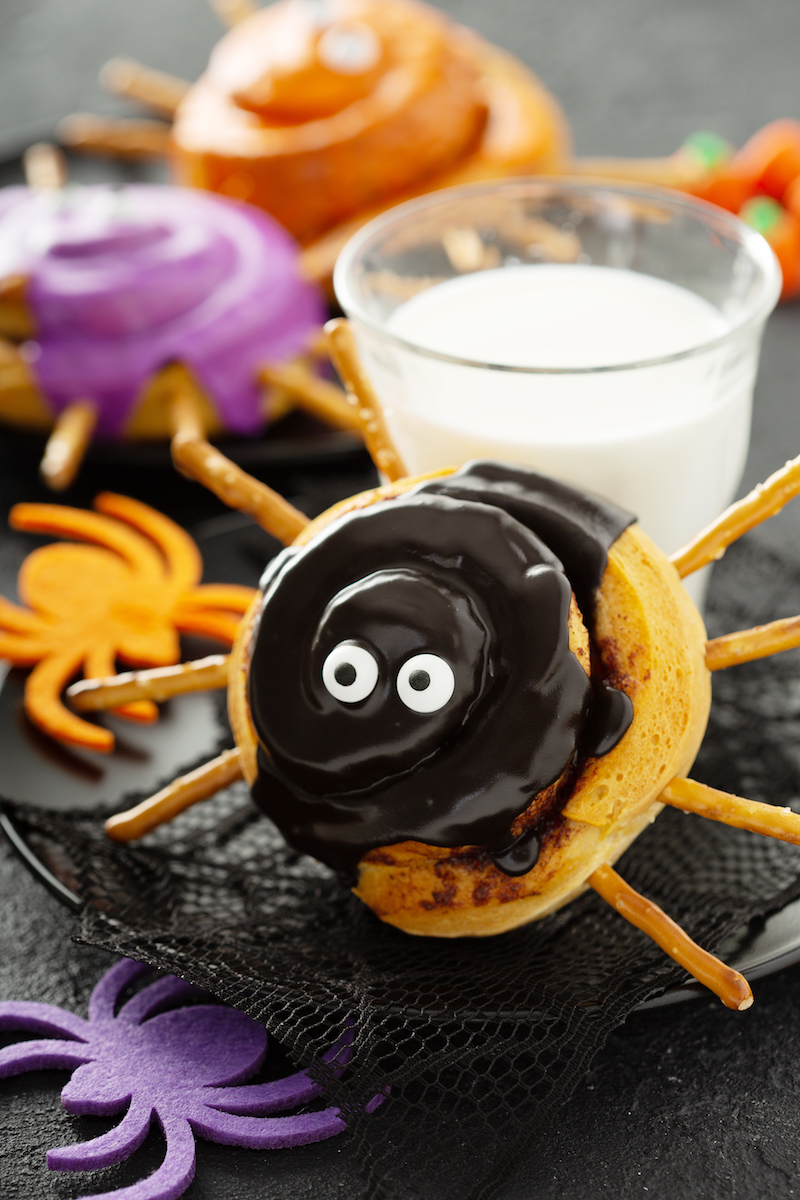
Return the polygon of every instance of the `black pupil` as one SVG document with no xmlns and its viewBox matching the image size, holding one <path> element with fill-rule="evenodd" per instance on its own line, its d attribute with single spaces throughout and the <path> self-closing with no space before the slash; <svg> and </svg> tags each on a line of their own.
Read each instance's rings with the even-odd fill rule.
<svg viewBox="0 0 800 1200">
<path fill-rule="evenodd" d="M 409 684 L 412 689 L 419 692 L 426 690 L 430 684 L 430 676 L 428 672 L 421 669 L 417 669 L 412 672 L 409 677 Z"/>
<path fill-rule="evenodd" d="M 357 673 L 355 668 L 352 663 L 345 662 L 338 665 L 334 672 L 334 678 L 339 685 L 346 687 L 350 686 L 355 682 Z"/>
</svg>

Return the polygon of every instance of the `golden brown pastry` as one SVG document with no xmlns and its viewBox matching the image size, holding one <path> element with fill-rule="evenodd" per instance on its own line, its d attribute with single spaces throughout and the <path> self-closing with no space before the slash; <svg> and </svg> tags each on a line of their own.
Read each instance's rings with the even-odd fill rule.
<svg viewBox="0 0 800 1200">
<path fill-rule="evenodd" d="M 664 913 L 622 881 L 611 865 L 665 804 L 800 844 L 800 819 L 795 814 L 718 792 L 685 778 L 704 734 L 710 699 L 710 670 L 800 642 L 800 623 L 794 619 L 707 645 L 703 624 L 679 579 L 722 554 L 728 544 L 800 492 L 800 458 L 758 488 L 669 561 L 629 517 L 607 502 L 519 467 L 487 461 L 417 479 L 402 478 L 353 498 L 283 537 L 292 544 L 269 566 L 260 593 L 244 620 L 228 664 L 229 709 L 237 747 L 224 772 L 245 777 L 257 805 L 277 824 L 290 844 L 337 869 L 380 918 L 412 934 L 483 937 L 543 917 L 589 886 L 736 1009 L 748 1008 L 753 998 L 744 978 L 695 945 Z M 119 841 L 137 837 L 216 789 L 221 767 L 216 762 L 106 825 Z M 333 349 L 347 386 L 359 390 L 361 376 L 337 327 Z M 259 520 L 273 529 L 285 518 L 276 496 L 274 519 L 262 484 Z M 108 706 L 123 693 L 109 680 Z M 371 407 L 369 389 L 358 392 L 363 407 Z"/>
</svg>

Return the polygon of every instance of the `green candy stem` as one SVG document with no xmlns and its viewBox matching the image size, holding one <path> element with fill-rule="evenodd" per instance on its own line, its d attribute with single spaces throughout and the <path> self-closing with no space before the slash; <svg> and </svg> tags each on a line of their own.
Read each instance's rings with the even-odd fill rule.
<svg viewBox="0 0 800 1200">
<path fill-rule="evenodd" d="M 694 133 L 684 141 L 680 151 L 692 155 L 707 171 L 715 170 L 731 158 L 735 152 L 733 147 L 725 139 L 714 133 L 706 131 L 699 131 Z"/>
<path fill-rule="evenodd" d="M 776 230 L 784 215 L 783 209 L 779 202 L 768 196 L 757 196 L 747 201 L 740 210 L 739 217 L 747 224 L 767 239 Z"/>
</svg>

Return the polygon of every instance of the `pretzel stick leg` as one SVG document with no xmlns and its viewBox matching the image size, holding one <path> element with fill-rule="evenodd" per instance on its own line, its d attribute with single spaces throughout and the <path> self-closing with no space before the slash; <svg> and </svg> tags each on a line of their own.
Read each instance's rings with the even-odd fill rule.
<svg viewBox="0 0 800 1200">
<path fill-rule="evenodd" d="M 308 518 L 272 489 L 243 471 L 205 439 L 201 409 L 198 396 L 190 376 L 184 375 L 180 379 L 172 396 L 170 414 L 172 433 L 171 451 L 174 464 L 181 473 L 205 486 L 231 507 L 252 516 L 260 526 L 285 545 L 289 545 L 309 522 Z"/>
<path fill-rule="evenodd" d="M 670 918 L 656 905 L 631 888 L 609 865 L 599 867 L 589 878 L 588 882 L 606 902 L 632 924 L 650 937 L 671 957 L 699 981 L 720 997 L 725 1006 L 740 1011 L 749 1008 L 753 1002 L 753 996 L 749 985 L 743 976 L 700 947 Z"/>
<path fill-rule="evenodd" d="M 800 816 L 789 809 L 746 799 L 712 788 L 690 779 L 674 778 L 659 797 L 660 801 L 685 811 L 735 827 L 794 844 L 800 846 Z"/>
<path fill-rule="evenodd" d="M 189 378 L 184 375 L 176 378 L 175 386 L 170 399 L 170 423 L 173 439 L 204 439 L 206 431 L 203 419 L 200 400 Z"/>
<path fill-rule="evenodd" d="M 245 20 L 256 12 L 258 7 L 250 0 L 210 0 L 212 8 L 222 22 L 227 26 L 231 28 Z"/>
<path fill-rule="evenodd" d="M 701 532 L 689 543 L 670 557 L 681 579 L 715 560 L 721 558 L 728 546 L 748 531 L 778 512 L 792 499 L 800 493 L 800 457 L 786 463 L 784 467 L 755 488 L 750 494 L 730 507 L 714 522 Z"/>
<path fill-rule="evenodd" d="M 172 440 L 172 458 L 179 471 L 204 485 L 232 508 L 250 515 L 265 530 L 285 545 L 290 545 L 309 522 L 306 517 L 274 491 L 242 470 L 202 438 L 188 438 L 177 436 Z"/>
<path fill-rule="evenodd" d="M 364 440 L 375 465 L 391 483 L 408 475 L 401 458 L 392 441 L 386 425 L 382 408 L 358 358 L 353 331 L 347 319 L 339 318 L 326 323 L 325 330 L 328 335 L 331 358 L 344 384 L 350 400 L 359 410 Z"/>
<path fill-rule="evenodd" d="M 102 711 L 145 700 L 161 703 L 174 696 L 195 692 L 227 687 L 229 657 L 225 655 L 213 655 L 202 659 L 166 667 L 125 673 L 104 678 L 84 679 L 67 689 L 67 697 L 73 709 L 79 712 Z"/>
<path fill-rule="evenodd" d="M 167 823 L 191 806 L 212 796 L 243 777 L 240 758 L 241 751 L 237 748 L 225 752 L 205 765 L 179 778 L 152 797 L 131 809 L 109 818 L 105 824 L 106 833 L 115 841 L 124 842 L 138 839 L 163 824 Z"/>
<path fill-rule="evenodd" d="M 63 491 L 72 483 L 78 472 L 91 440 L 97 421 L 97 408 L 90 400 L 80 400 L 68 405 L 58 416 L 48 439 L 40 466 L 40 473 L 43 480 L 52 491 Z"/>
<path fill-rule="evenodd" d="M 91 114 L 77 113 L 64 118 L 57 126 L 58 137 L 62 144 L 85 153 L 117 156 L 134 159 L 166 156 L 169 148 L 170 128 L 164 122 L 153 120 L 97 117 Z"/>
<path fill-rule="evenodd" d="M 574 159 L 570 161 L 566 172 L 561 169 L 559 173 L 610 180 L 636 182 L 682 190 L 698 184 L 707 173 L 704 167 L 689 156 L 678 153 L 667 157 L 632 159 L 599 157 Z"/>
<path fill-rule="evenodd" d="M 714 671 L 768 656 L 800 646 L 800 616 L 777 620 L 768 624 L 729 634 L 709 641 L 706 647 L 706 665 L 710 671 Z"/>
<path fill-rule="evenodd" d="M 339 387 L 318 375 L 300 362 L 263 366 L 258 373 L 261 381 L 269 386 L 276 387 L 289 393 L 296 405 L 331 426 L 361 435 L 364 430 L 358 408 Z"/>
<path fill-rule="evenodd" d="M 104 65 L 100 73 L 100 83 L 111 92 L 132 99 L 169 118 L 173 117 L 181 101 L 190 87 L 189 83 L 174 76 L 148 68 L 131 59 L 121 57 L 112 59 Z"/>
<path fill-rule="evenodd" d="M 31 146 L 23 155 L 23 164 L 26 181 L 31 188 L 38 190 L 52 190 L 62 188 L 68 181 L 68 172 L 65 158 L 59 149 L 52 144 L 43 142 Z"/>
<path fill-rule="evenodd" d="M 173 432 L 171 451 L 174 464 L 181 473 L 201 483 L 231 507 L 252 516 L 260 526 L 285 545 L 289 545 L 309 522 L 308 518 L 272 489 L 250 476 L 205 440 L 198 405 L 190 381 L 184 380 L 183 385 L 177 388 L 172 400 L 171 419 Z"/>
</svg>

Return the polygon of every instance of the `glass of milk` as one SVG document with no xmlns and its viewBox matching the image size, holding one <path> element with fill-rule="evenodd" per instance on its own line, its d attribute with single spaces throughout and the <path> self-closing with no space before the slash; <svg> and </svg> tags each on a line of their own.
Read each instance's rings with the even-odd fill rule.
<svg viewBox="0 0 800 1200">
<path fill-rule="evenodd" d="M 680 547 L 731 503 L 739 483 L 748 447 L 753 387 L 764 324 L 779 295 L 781 279 L 775 256 L 760 235 L 726 212 L 669 192 L 541 179 L 496 182 L 437 192 L 397 207 L 363 227 L 345 247 L 333 275 L 337 299 L 353 322 L 362 360 L 382 403 L 392 436 L 410 474 L 488 457 L 525 464 L 611 498 L 637 515 L 646 530 L 667 554 Z"/>
</svg>

